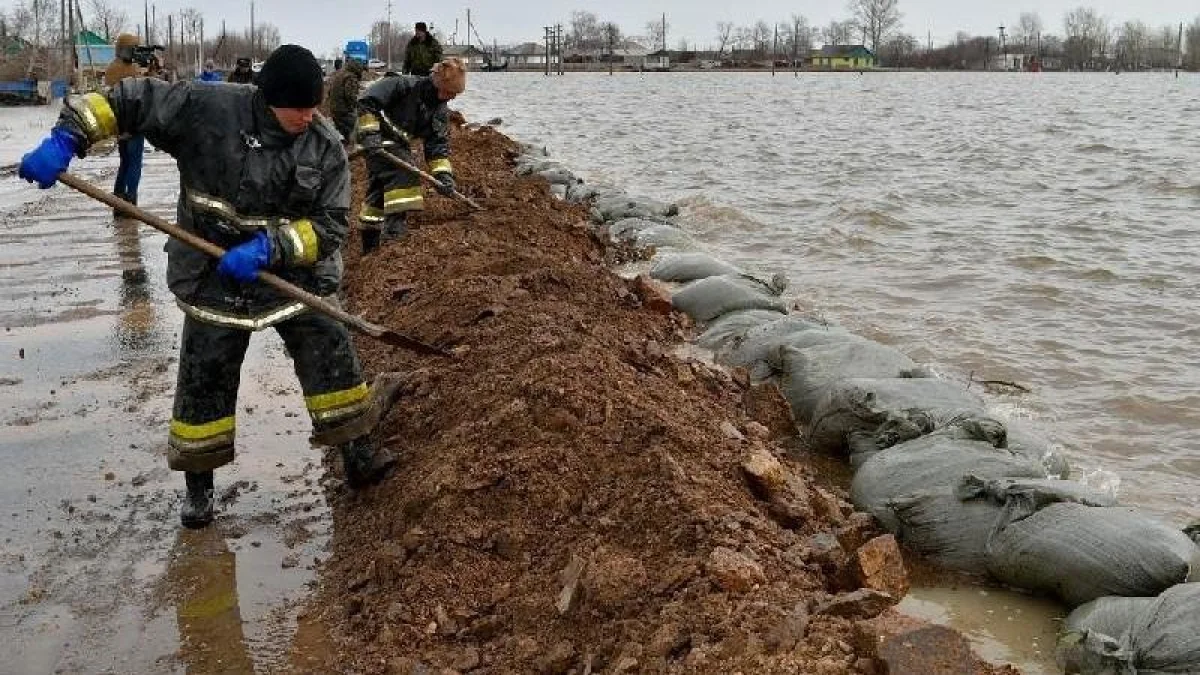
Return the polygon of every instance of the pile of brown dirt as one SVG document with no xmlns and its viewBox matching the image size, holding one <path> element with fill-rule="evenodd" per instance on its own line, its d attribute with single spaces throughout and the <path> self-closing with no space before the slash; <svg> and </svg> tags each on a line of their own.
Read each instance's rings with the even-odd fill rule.
<svg viewBox="0 0 1200 675">
<path fill-rule="evenodd" d="M 455 361 L 418 357 L 359 338 L 358 347 L 367 370 L 410 372 L 409 389 L 380 432 L 399 459 L 398 471 L 381 485 L 356 494 L 330 484 L 336 526 L 322 586 L 305 618 L 301 635 L 324 632 L 328 654 L 297 648 L 299 669 L 326 672 L 618 673 L 622 672 L 877 673 L 885 668 L 858 621 L 882 611 L 846 595 L 860 584 L 850 570 L 856 547 L 877 534 L 869 518 L 853 513 L 838 488 L 817 488 L 816 471 L 789 458 L 780 443 L 793 433 L 786 405 L 773 389 L 751 388 L 744 378 L 671 353 L 690 330 L 681 315 L 656 310 L 647 290 L 610 272 L 604 247 L 588 234 L 585 209 L 553 200 L 544 181 L 514 176 L 510 163 L 516 145 L 494 129 L 454 129 L 453 160 L 461 189 L 487 207 L 481 214 L 434 195 L 407 238 L 361 259 L 356 238 L 347 246 L 347 304 L 367 318 L 429 341 L 457 345 Z M 851 600 L 837 610 L 821 612 L 835 596 Z M 354 175 L 358 200 L 365 180 L 359 162 Z"/>
</svg>

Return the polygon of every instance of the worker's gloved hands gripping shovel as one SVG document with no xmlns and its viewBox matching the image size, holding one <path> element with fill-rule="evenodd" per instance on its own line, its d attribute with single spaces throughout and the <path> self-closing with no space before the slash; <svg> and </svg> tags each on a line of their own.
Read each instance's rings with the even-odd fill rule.
<svg viewBox="0 0 1200 675">
<path fill-rule="evenodd" d="M 250 240 L 227 251 L 212 243 L 106 192 L 67 172 L 72 157 L 79 155 L 79 145 L 73 134 L 56 127 L 41 144 L 22 158 L 18 173 L 20 177 L 47 189 L 60 182 L 161 231 L 209 255 L 220 259 L 218 271 L 246 284 L 257 280 L 319 312 L 338 320 L 356 331 L 387 343 L 420 353 L 451 357 L 448 351 L 367 321 L 361 317 L 352 315 L 341 308 L 264 270 L 271 258 L 271 242 L 266 233 L 259 232 Z"/>
</svg>

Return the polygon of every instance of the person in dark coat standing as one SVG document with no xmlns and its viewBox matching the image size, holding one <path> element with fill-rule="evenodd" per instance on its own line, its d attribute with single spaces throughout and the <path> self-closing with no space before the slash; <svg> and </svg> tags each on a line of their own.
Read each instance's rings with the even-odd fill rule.
<svg viewBox="0 0 1200 675">
<path fill-rule="evenodd" d="M 426 76 L 430 75 L 433 66 L 441 61 L 443 57 L 441 45 L 428 30 L 425 22 L 416 22 L 414 29 L 414 34 L 406 46 L 402 72 L 409 75 Z"/>
</svg>

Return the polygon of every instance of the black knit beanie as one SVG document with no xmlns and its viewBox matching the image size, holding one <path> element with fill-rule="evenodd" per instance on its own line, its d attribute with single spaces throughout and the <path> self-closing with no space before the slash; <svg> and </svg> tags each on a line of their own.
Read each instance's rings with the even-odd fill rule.
<svg viewBox="0 0 1200 675">
<path fill-rule="evenodd" d="M 304 47 L 290 44 L 281 46 L 272 52 L 263 65 L 256 81 L 267 105 L 280 108 L 310 108 L 319 106 L 323 98 L 323 70 L 314 55 Z"/>
</svg>

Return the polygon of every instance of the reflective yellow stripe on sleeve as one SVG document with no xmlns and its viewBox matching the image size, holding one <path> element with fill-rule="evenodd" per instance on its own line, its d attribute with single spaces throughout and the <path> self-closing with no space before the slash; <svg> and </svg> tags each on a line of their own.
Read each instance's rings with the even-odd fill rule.
<svg viewBox="0 0 1200 675">
<path fill-rule="evenodd" d="M 304 398 L 311 417 L 316 422 L 326 422 L 361 412 L 369 405 L 369 388 L 365 382 L 348 389 L 309 396 Z"/>
<path fill-rule="evenodd" d="M 380 129 L 380 124 L 378 119 L 374 114 L 366 113 L 359 116 L 357 123 L 357 131 L 360 133 L 367 133 L 378 132 Z"/>
<path fill-rule="evenodd" d="M 319 250 L 319 243 L 312 222 L 306 219 L 302 219 L 288 224 L 279 229 L 291 250 L 290 260 L 292 265 L 301 266 L 311 266 L 317 262 Z"/>
<path fill-rule="evenodd" d="M 449 160 L 445 158 L 433 159 L 429 164 L 430 168 L 430 173 L 452 173 L 453 169 Z"/>
<path fill-rule="evenodd" d="M 94 143 L 116 136 L 118 131 L 117 121 L 113 110 L 105 97 L 101 94 L 93 92 L 79 96 L 69 97 L 68 104 L 79 116 L 90 143 Z"/>
</svg>

